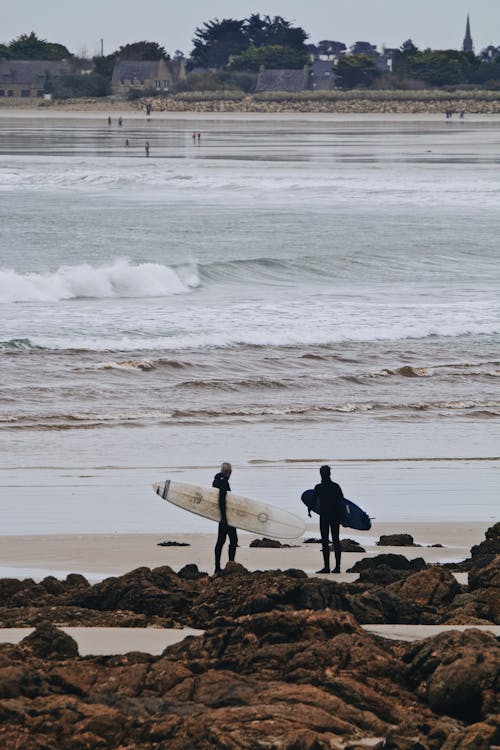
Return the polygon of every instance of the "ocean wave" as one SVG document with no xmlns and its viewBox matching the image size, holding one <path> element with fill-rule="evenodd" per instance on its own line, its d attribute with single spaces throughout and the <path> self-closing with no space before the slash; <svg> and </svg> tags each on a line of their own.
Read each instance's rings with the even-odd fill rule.
<svg viewBox="0 0 500 750">
<path fill-rule="evenodd" d="M 42 350 L 45 348 L 31 342 L 30 338 L 15 338 L 5 341 L 0 341 L 0 352 L 12 353 L 31 351 Z"/>
<path fill-rule="evenodd" d="M 11 269 L 0 269 L 0 303 L 25 302 L 55 302 L 65 300 L 84 298 L 102 299 L 127 297 L 135 298 L 167 297 L 172 295 L 185 293 L 201 284 L 196 268 L 175 268 L 157 263 L 146 263 L 134 264 L 125 258 L 117 258 L 111 264 L 99 266 L 85 264 L 74 266 L 63 266 L 54 272 L 20 274 Z"/>
<path fill-rule="evenodd" d="M 110 361 L 93 364 L 90 369 L 99 370 L 110 370 L 139 371 L 146 372 L 157 368 L 152 360 L 128 360 L 124 361 Z"/>
<path fill-rule="evenodd" d="M 93 412 L 61 414 L 45 414 L 21 416 L 6 415 L 0 416 L 0 428 L 7 430 L 37 429 L 44 430 L 59 430 L 104 427 L 139 427 L 148 424 L 198 423 L 203 424 L 216 420 L 248 421 L 261 420 L 322 420 L 333 416 L 373 414 L 388 419 L 405 419 L 438 412 L 482 418 L 498 418 L 500 414 L 500 401 L 452 401 L 387 403 L 379 402 L 350 402 L 331 404 L 246 405 L 242 406 L 226 405 L 196 408 L 182 408 L 174 407 L 162 409 L 141 410 L 134 412 Z"/>
<path fill-rule="evenodd" d="M 256 378 L 228 379 L 208 379 L 204 380 L 200 379 L 183 381 L 175 385 L 176 388 L 183 389 L 235 391 L 260 390 L 270 389 L 275 390 L 284 390 L 290 387 L 290 381 L 267 377 L 254 377 Z"/>
<path fill-rule="evenodd" d="M 490 363 L 437 365 L 421 367 L 407 365 L 394 369 L 385 368 L 367 376 L 375 378 L 380 377 L 400 376 L 408 378 L 427 378 L 435 376 L 445 379 L 485 376 L 493 378 L 500 377 L 500 369 L 495 369 L 491 366 L 499 363 Z M 356 382 L 361 382 L 360 377 L 355 377 Z"/>
</svg>

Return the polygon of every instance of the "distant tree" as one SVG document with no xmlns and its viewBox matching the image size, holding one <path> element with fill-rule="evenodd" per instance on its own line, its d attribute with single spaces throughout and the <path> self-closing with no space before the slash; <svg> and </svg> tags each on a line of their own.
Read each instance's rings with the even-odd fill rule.
<svg viewBox="0 0 500 750">
<path fill-rule="evenodd" d="M 225 66 L 232 55 L 238 55 L 250 46 L 244 30 L 244 21 L 235 19 L 224 19 L 220 20 L 216 19 L 205 22 L 202 27 L 197 27 L 193 41 L 194 46 L 191 55 L 191 65 L 211 68 Z"/>
<path fill-rule="evenodd" d="M 110 81 L 113 73 L 113 70 L 117 60 L 117 52 L 115 52 L 105 56 L 98 56 L 94 58 L 94 62 L 95 72 L 102 76 Z"/>
<path fill-rule="evenodd" d="M 9 46 L 2 44 L 0 44 L 0 59 L 6 59 L 11 57 L 11 54 Z"/>
<path fill-rule="evenodd" d="M 216 19 L 204 23 L 203 27 L 198 27 L 193 42 L 194 48 L 191 54 L 191 66 L 214 67 L 223 67 L 235 56 L 239 56 L 247 50 L 255 48 L 272 47 L 285 47 L 300 53 L 306 53 L 305 41 L 309 35 L 300 27 L 295 27 L 289 22 L 280 16 L 262 16 L 257 13 L 251 15 L 246 19 L 224 19 L 220 21 Z"/>
<path fill-rule="evenodd" d="M 87 75 L 74 75 L 61 77 L 55 80 L 47 86 L 47 91 L 52 94 L 54 98 L 63 99 L 81 97 L 98 97 L 110 95 L 110 80 L 96 73 L 91 73 Z"/>
<path fill-rule="evenodd" d="M 267 15 L 262 17 L 258 14 L 252 14 L 245 22 L 244 28 L 250 47 L 278 46 L 289 47 L 298 51 L 305 52 L 305 42 L 309 35 L 300 27 L 293 27 L 291 23 L 280 16 L 271 17 Z"/>
<path fill-rule="evenodd" d="M 435 50 L 427 49 L 404 56 L 396 56 L 393 60 L 393 70 L 396 74 L 420 80 L 429 85 L 434 86 L 458 85 L 470 82 L 479 64 L 473 53 L 467 53 L 455 50 Z"/>
<path fill-rule="evenodd" d="M 259 47 L 252 47 L 231 59 L 230 66 L 230 70 L 258 70 L 261 64 L 268 68 L 285 69 L 295 69 L 302 68 L 308 61 L 307 53 L 290 47 L 274 45 Z"/>
<path fill-rule="evenodd" d="M 407 57 L 411 57 L 418 53 L 418 47 L 415 46 L 411 38 L 402 43 L 399 51 L 403 56 Z"/>
<path fill-rule="evenodd" d="M 490 62 L 481 62 L 472 73 L 471 78 L 471 83 L 482 85 L 488 88 L 490 87 L 496 89 L 499 87 L 500 77 L 500 56 L 498 56 Z"/>
<path fill-rule="evenodd" d="M 151 60 L 170 59 L 165 49 L 156 42 L 140 41 L 122 46 L 113 54 L 121 60 Z"/>
<path fill-rule="evenodd" d="M 346 45 L 342 42 L 331 40 L 322 40 L 318 42 L 318 49 L 320 55 L 333 55 L 338 56 L 346 51 Z"/>
<path fill-rule="evenodd" d="M 10 53 L 10 57 L 15 59 L 48 60 L 59 60 L 72 58 L 73 56 L 64 45 L 56 43 L 50 43 L 45 40 L 38 38 L 33 31 L 29 34 L 22 34 L 14 40 L 9 43 L 8 48 Z"/>
<path fill-rule="evenodd" d="M 368 87 L 373 84 L 380 74 L 380 73 L 373 58 L 367 55 L 361 54 L 356 55 L 346 55 L 339 60 L 333 68 L 334 73 L 336 74 L 339 85 L 343 88 L 348 89 L 359 87 Z"/>
</svg>

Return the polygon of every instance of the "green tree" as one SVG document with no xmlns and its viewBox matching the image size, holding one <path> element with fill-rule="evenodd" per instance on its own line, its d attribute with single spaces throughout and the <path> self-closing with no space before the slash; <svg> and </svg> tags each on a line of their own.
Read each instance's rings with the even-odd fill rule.
<svg viewBox="0 0 500 750">
<path fill-rule="evenodd" d="M 359 87 L 368 87 L 373 84 L 380 74 L 375 62 L 370 56 L 362 54 L 356 55 L 346 55 L 341 58 L 333 68 L 333 70 L 337 77 L 339 85 L 343 88 L 348 89 Z"/>
<path fill-rule="evenodd" d="M 10 57 L 15 59 L 48 60 L 56 60 L 69 59 L 73 56 L 64 45 L 54 43 L 50 43 L 45 40 L 38 38 L 33 31 L 29 34 L 22 34 L 14 40 L 11 41 L 8 47 L 10 52 Z"/>
<path fill-rule="evenodd" d="M 305 42 L 308 37 L 307 33 L 300 27 L 293 27 L 290 22 L 279 16 L 270 17 L 269 15 L 262 17 L 258 14 L 252 14 L 249 18 L 245 20 L 244 30 L 249 42 L 249 46 L 256 47 L 282 46 L 305 52 Z"/>
<path fill-rule="evenodd" d="M 81 97 L 98 97 L 110 95 L 110 80 L 96 73 L 91 73 L 86 75 L 74 75 L 61 77 L 55 80 L 47 86 L 47 90 L 56 98 L 63 99 Z"/>
<path fill-rule="evenodd" d="M 233 57 L 239 56 L 247 50 L 255 48 L 283 47 L 301 53 L 306 54 L 305 41 L 309 35 L 300 27 L 294 27 L 291 23 L 280 16 L 262 16 L 258 13 L 250 15 L 247 19 L 224 19 L 220 21 L 216 19 L 204 23 L 203 27 L 198 27 L 193 42 L 194 48 L 191 54 L 191 66 L 216 67 L 222 67 L 228 64 Z"/>
<path fill-rule="evenodd" d="M 258 70 L 261 64 L 268 68 L 287 69 L 295 69 L 302 68 L 308 61 L 307 53 L 290 47 L 275 45 L 249 48 L 239 55 L 232 57 L 230 64 L 230 69 L 239 70 Z"/>
<path fill-rule="evenodd" d="M 121 60 L 151 60 L 170 59 L 165 49 L 156 42 L 140 41 L 122 46 L 113 54 Z"/>
<path fill-rule="evenodd" d="M 408 47 L 395 55 L 393 59 L 393 72 L 399 75 L 422 81 L 428 85 L 435 86 L 457 85 L 467 83 L 473 80 L 474 74 L 479 66 L 479 62 L 473 53 L 467 53 L 455 50 L 434 50 L 428 49 L 420 51 L 413 47 Z"/>
<path fill-rule="evenodd" d="M 235 19 L 215 19 L 204 23 L 202 27 L 197 27 L 193 41 L 194 46 L 191 55 L 191 62 L 192 66 L 213 67 L 225 66 L 232 55 L 238 55 L 250 46 L 244 30 L 244 21 Z"/>
</svg>

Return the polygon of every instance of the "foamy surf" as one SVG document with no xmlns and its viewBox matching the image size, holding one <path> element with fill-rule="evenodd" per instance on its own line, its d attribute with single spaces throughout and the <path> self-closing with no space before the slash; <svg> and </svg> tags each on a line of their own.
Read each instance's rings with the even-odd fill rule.
<svg viewBox="0 0 500 750">
<path fill-rule="evenodd" d="M 158 263 L 144 263 L 134 264 L 126 258 L 119 258 L 108 264 L 96 267 L 86 263 L 74 266 L 62 266 L 54 272 L 20 274 L 11 269 L 0 269 L 0 303 L 25 302 L 55 302 L 64 300 L 79 299 L 144 298 L 165 297 L 188 292 L 201 284 L 195 267 L 177 269 Z"/>
</svg>

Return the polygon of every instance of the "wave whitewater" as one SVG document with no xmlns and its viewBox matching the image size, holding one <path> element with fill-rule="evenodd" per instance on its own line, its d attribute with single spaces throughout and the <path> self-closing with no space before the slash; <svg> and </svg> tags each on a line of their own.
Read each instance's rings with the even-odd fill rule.
<svg viewBox="0 0 500 750">
<path fill-rule="evenodd" d="M 35 414 L 23 416 L 0 415 L 0 426 L 4 429 L 30 429 L 61 430 L 104 426 L 113 427 L 137 427 L 145 424 L 200 423 L 220 419 L 245 420 L 266 419 L 294 419 L 301 420 L 320 419 L 336 414 L 348 414 L 373 412 L 384 413 L 389 417 L 403 413 L 407 415 L 440 411 L 452 414 L 463 414 L 487 418 L 500 416 L 500 401 L 456 401 L 417 402 L 403 403 L 361 402 L 312 405 L 283 405 L 279 406 L 259 405 L 198 408 L 173 408 L 107 413 L 98 412 L 47 414 Z"/>
<path fill-rule="evenodd" d="M 122 298 L 164 297 L 188 292 L 200 285 L 200 278 L 196 267 L 190 266 L 176 268 L 156 263 L 147 263 L 133 264 L 126 258 L 117 258 L 110 264 L 99 266 L 84 264 L 73 266 L 62 266 L 54 272 L 21 274 L 11 269 L 0 269 L 0 303 L 25 302 L 55 302 L 65 300 L 86 298 L 95 299 Z"/>
</svg>

